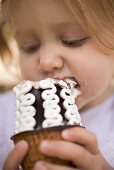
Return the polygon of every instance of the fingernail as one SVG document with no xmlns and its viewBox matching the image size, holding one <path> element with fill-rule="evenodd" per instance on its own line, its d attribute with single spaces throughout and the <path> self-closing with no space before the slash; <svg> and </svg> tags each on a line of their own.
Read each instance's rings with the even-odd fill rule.
<svg viewBox="0 0 114 170">
<path fill-rule="evenodd" d="M 65 130 L 62 132 L 62 136 L 66 138 L 68 138 L 70 133 L 69 134 L 69 130 Z"/>
<path fill-rule="evenodd" d="M 47 140 L 43 140 L 40 145 L 40 149 L 44 151 L 48 149 L 49 147 L 49 141 Z"/>
<path fill-rule="evenodd" d="M 27 146 L 27 142 L 23 140 L 19 141 L 16 145 L 18 147 L 22 147 L 25 146 L 23 147 Z"/>
</svg>

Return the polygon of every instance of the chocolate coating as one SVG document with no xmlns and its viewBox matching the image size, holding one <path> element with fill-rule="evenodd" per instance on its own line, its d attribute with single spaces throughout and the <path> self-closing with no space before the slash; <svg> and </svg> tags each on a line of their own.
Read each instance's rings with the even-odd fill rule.
<svg viewBox="0 0 114 170">
<path fill-rule="evenodd" d="M 34 104 L 32 105 L 35 107 L 36 111 L 36 115 L 34 117 L 36 121 L 36 124 L 34 128 L 37 129 L 41 128 L 42 126 L 42 122 L 43 122 L 45 118 L 44 117 L 44 111 L 43 104 L 44 100 L 42 99 L 41 95 L 44 90 L 42 89 L 38 89 L 38 90 L 33 87 L 30 92 L 30 93 L 34 94 L 36 99 Z M 66 120 L 64 116 L 65 110 L 63 106 L 63 100 L 60 95 L 60 91 L 63 89 L 58 85 L 55 85 L 57 89 L 56 95 L 58 95 L 60 100 L 59 103 L 58 103 L 61 109 L 61 110 L 60 114 L 62 115 L 64 123 L 64 125 Z"/>
</svg>

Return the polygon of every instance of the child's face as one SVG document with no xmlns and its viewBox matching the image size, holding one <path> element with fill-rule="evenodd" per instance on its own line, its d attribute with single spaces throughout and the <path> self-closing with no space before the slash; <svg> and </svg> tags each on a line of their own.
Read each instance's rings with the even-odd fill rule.
<svg viewBox="0 0 114 170">
<path fill-rule="evenodd" d="M 114 61 L 113 57 L 109 57 L 105 55 L 95 48 L 91 40 L 88 36 L 82 29 L 72 16 L 62 4 L 58 1 L 52 0 L 21 0 L 16 2 L 18 7 L 13 10 L 12 15 L 13 20 L 12 20 L 15 31 L 15 35 L 20 47 L 20 61 L 22 72 L 24 79 L 39 80 L 48 77 L 63 79 L 67 77 L 75 77 L 79 84 L 82 94 L 78 97 L 77 102 L 79 108 L 85 107 L 86 108 L 94 105 L 101 102 L 106 97 L 112 93 L 111 81 L 114 74 L 114 69 L 113 67 Z"/>
</svg>

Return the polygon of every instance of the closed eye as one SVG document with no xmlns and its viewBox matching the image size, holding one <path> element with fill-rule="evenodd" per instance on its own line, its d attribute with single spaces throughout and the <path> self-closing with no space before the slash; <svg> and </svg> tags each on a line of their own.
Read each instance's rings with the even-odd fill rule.
<svg viewBox="0 0 114 170">
<path fill-rule="evenodd" d="M 89 38 L 90 37 L 85 37 L 85 38 L 77 40 L 62 40 L 62 42 L 65 46 L 70 47 L 79 47 L 85 44 L 86 42 Z"/>
<path fill-rule="evenodd" d="M 22 50 L 27 53 L 31 53 L 30 54 L 34 53 L 38 50 L 40 46 L 39 43 L 32 43 L 34 44 L 24 45 L 22 46 L 21 49 Z"/>
</svg>

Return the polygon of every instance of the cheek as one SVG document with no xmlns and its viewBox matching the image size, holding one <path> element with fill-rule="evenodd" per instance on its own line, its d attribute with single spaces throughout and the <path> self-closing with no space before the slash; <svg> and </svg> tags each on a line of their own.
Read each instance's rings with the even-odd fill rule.
<svg viewBox="0 0 114 170">
<path fill-rule="evenodd" d="M 81 84 L 82 90 L 83 93 L 88 96 L 94 96 L 92 97 L 99 95 L 99 93 L 100 93 L 108 86 L 110 78 L 108 76 L 107 78 L 102 74 L 94 74 L 92 75 L 86 78 L 88 79 L 84 80 L 86 81 Z"/>
<path fill-rule="evenodd" d="M 24 79 L 28 80 L 27 79 L 31 80 L 33 75 L 34 75 L 33 72 L 33 68 L 32 64 L 28 61 L 26 60 L 28 59 L 23 59 L 23 57 L 20 57 L 20 66 L 21 72 L 23 79 Z"/>
<path fill-rule="evenodd" d="M 96 102 L 100 100 L 100 98 L 103 99 L 102 97 L 108 94 L 110 90 L 109 91 L 112 78 L 112 75 L 110 71 L 104 67 L 105 68 L 100 68 L 100 66 L 98 70 L 98 68 L 94 70 L 91 70 L 91 72 L 86 72 L 80 75 L 82 79 L 81 84 L 81 92 L 82 92 L 80 96 L 77 100 L 78 105 L 79 103 L 79 108 L 84 107 L 82 106 L 89 104 L 87 103 L 92 103 Z"/>
<path fill-rule="evenodd" d="M 73 66 L 72 64 L 73 71 L 80 85 L 81 94 L 76 100 L 77 106 L 78 104 L 79 109 L 91 103 L 91 104 L 100 102 L 102 100 L 108 95 L 110 94 L 111 90 L 110 91 L 113 72 L 112 65 L 108 58 L 99 54 L 97 54 L 93 56 L 93 53 L 90 54 L 92 55 L 88 54 L 89 55 L 84 55 L 83 60 L 79 60 L 82 56 L 81 55 L 79 59 L 78 56 L 75 62 Z M 75 64 L 76 62 L 77 64 L 77 65 Z"/>
</svg>

